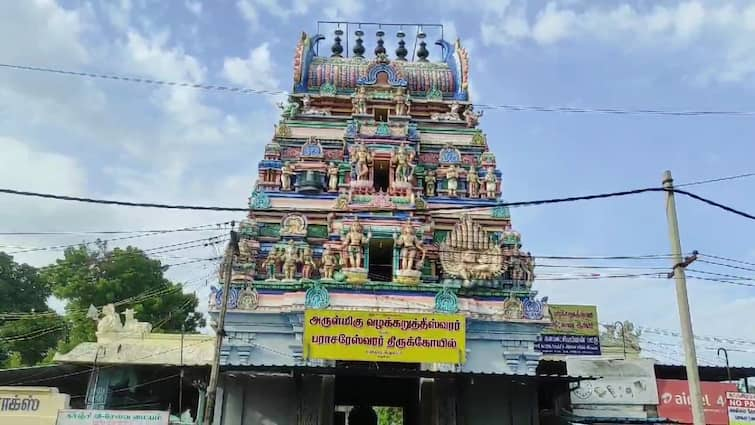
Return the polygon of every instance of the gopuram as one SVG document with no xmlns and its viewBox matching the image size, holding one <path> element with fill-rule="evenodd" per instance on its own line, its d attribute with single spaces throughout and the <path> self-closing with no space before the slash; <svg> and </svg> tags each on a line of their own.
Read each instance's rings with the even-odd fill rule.
<svg viewBox="0 0 755 425">
<path fill-rule="evenodd" d="M 342 23 L 327 44 L 323 35 L 301 34 L 295 47 L 292 89 L 259 165 L 259 176 L 249 196 L 249 215 L 239 224 L 239 250 L 233 261 L 230 288 L 213 287 L 208 308 L 216 321 L 224 290 L 230 290 L 221 357 L 222 372 L 214 423 L 345 424 L 373 423 L 375 406 L 401 407 L 405 424 L 537 423 L 537 366 L 541 355 L 533 347 L 538 334 L 550 323 L 547 303 L 533 292 L 535 259 L 522 248 L 520 233 L 513 229 L 508 208 L 501 205 L 502 176 L 485 133 L 479 127 L 483 112 L 475 110 L 469 98 L 469 56 L 459 41 L 437 40 L 439 56 L 432 59 L 422 27 L 410 43 L 399 26 Z M 395 28 L 396 49 L 389 55 L 384 28 Z"/>
</svg>

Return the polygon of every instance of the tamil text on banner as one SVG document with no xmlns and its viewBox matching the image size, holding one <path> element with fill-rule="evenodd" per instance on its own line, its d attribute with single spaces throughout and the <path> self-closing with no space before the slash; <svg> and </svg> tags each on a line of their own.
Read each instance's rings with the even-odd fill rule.
<svg viewBox="0 0 755 425">
<path fill-rule="evenodd" d="M 305 314 L 304 333 L 304 353 L 306 358 L 332 360 L 377 361 L 419 363 L 444 363 L 459 364 L 465 361 L 465 318 L 461 315 L 435 314 L 414 314 L 327 310 L 307 310 Z"/>
<path fill-rule="evenodd" d="M 27 425 L 51 425 L 55 424 L 58 410 L 69 408 L 69 395 L 59 393 L 57 388 L 45 387 L 0 387 L 0 424 Z"/>
<path fill-rule="evenodd" d="M 728 421 L 729 425 L 755 425 L 755 394 L 735 392 L 727 392 Z"/>
<path fill-rule="evenodd" d="M 692 423 L 692 417 L 691 400 L 688 380 L 675 380 L 657 379 L 659 399 L 658 412 L 659 416 L 673 420 L 680 423 Z M 726 393 L 738 389 L 734 383 L 701 382 L 701 389 L 703 396 L 703 403 L 706 425 L 728 425 L 728 418 L 726 400 Z"/>
<path fill-rule="evenodd" d="M 71 409 L 67 410 L 62 410 L 58 413 L 56 425 L 169 425 L 169 412 L 157 411 L 117 410 L 84 410 Z"/>
<path fill-rule="evenodd" d="M 654 367 L 654 359 L 620 360 L 584 359 L 566 358 L 568 375 L 581 376 L 598 376 L 603 378 L 590 381 L 582 381 L 574 385 L 571 391 L 571 402 L 575 405 L 655 405 L 659 402 Z"/>
<path fill-rule="evenodd" d="M 598 326 L 597 306 L 569 305 L 549 305 L 552 324 L 544 330 L 535 345 L 536 350 L 544 354 L 555 355 L 601 355 Z"/>
</svg>

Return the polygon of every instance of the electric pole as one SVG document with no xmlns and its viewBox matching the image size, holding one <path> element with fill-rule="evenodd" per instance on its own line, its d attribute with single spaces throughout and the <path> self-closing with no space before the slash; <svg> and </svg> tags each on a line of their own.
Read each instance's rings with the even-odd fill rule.
<svg viewBox="0 0 755 425">
<path fill-rule="evenodd" d="M 689 259 L 683 259 L 681 247 L 673 187 L 673 179 L 670 171 L 664 171 L 663 186 L 666 191 L 666 210 L 671 246 L 671 251 L 674 264 L 673 269 L 673 277 L 675 278 L 676 292 L 685 357 L 686 368 L 692 408 L 693 425 L 705 425 L 704 409 L 697 362 L 686 283 L 685 267 L 694 260 L 694 256 Z"/>
<path fill-rule="evenodd" d="M 220 362 L 220 355 L 223 339 L 225 335 L 224 324 L 227 311 L 229 298 L 232 272 L 234 260 L 238 252 L 238 234 L 233 230 L 231 230 L 230 239 L 225 251 L 225 262 L 223 266 L 223 275 L 224 285 L 222 291 L 222 300 L 216 328 L 216 340 L 209 384 L 207 388 L 203 425 L 210 425 L 212 421 L 213 415 L 219 376 Z"/>
</svg>

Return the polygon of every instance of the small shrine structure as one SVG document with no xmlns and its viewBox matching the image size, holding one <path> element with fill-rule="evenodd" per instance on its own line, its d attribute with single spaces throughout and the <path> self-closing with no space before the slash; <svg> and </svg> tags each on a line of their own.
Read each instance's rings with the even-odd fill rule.
<svg viewBox="0 0 755 425">
<path fill-rule="evenodd" d="M 230 291 L 221 354 L 222 375 L 215 411 L 215 423 L 327 424 L 342 423 L 343 405 L 357 417 L 373 417 L 371 406 L 397 406 L 403 408 L 405 424 L 434 423 L 455 424 L 462 415 L 470 423 L 537 421 L 537 377 L 535 371 L 541 356 L 533 347 L 538 335 L 550 322 L 547 303 L 532 288 L 536 259 L 522 248 L 521 236 L 513 227 L 508 208 L 500 204 L 504 180 L 485 133 L 479 127 L 483 113 L 475 109 L 469 97 L 469 54 L 459 41 L 437 40 L 440 55 L 431 59 L 423 26 L 416 31 L 416 52 L 408 51 L 404 26 L 341 23 L 327 49 L 323 35 L 300 34 L 294 53 L 292 89 L 258 167 L 259 175 L 249 198 L 249 214 L 239 223 L 239 252 L 234 258 L 229 288 L 213 287 L 209 302 L 209 313 L 216 321 L 225 290 Z M 384 343 L 365 334 L 307 337 L 314 313 L 333 323 L 402 314 L 417 318 L 413 324 L 449 320 L 463 323 L 461 341 L 424 342 L 426 347 L 457 346 L 453 361 L 434 361 L 430 354 L 415 361 L 397 360 L 405 350 L 372 352 L 373 360 L 351 355 L 347 346 Z M 318 356 L 314 341 L 334 341 L 343 347 Z M 395 55 L 385 45 L 385 28 L 397 28 Z M 365 46 L 366 28 L 374 28 L 374 49 Z"/>
</svg>

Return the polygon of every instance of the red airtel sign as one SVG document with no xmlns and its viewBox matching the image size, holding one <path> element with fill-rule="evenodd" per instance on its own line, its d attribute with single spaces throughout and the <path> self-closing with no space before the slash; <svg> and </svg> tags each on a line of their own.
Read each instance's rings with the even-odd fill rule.
<svg viewBox="0 0 755 425">
<path fill-rule="evenodd" d="M 659 400 L 658 412 L 659 416 L 683 423 L 692 424 L 691 400 L 688 380 L 671 380 L 657 379 Z M 737 387 L 735 383 L 701 382 L 701 386 L 706 424 L 711 425 L 728 425 L 727 392 L 737 392 Z"/>
</svg>

